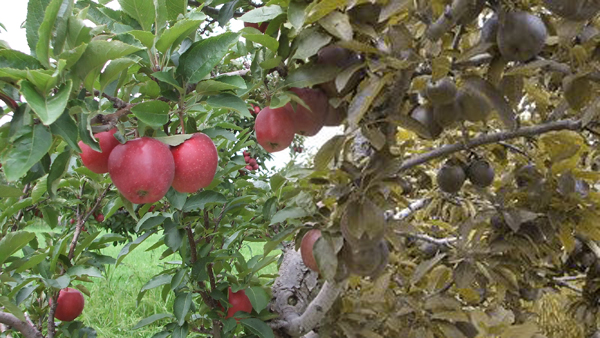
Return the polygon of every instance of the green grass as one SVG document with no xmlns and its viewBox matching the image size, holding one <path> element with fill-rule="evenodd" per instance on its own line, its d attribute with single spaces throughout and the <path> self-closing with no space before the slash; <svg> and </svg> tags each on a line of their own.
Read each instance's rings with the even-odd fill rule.
<svg viewBox="0 0 600 338">
<path fill-rule="evenodd" d="M 163 250 L 145 251 L 161 237 L 157 235 L 150 237 L 128 255 L 118 267 L 106 266 L 105 278 L 94 278 L 92 283 L 81 283 L 90 291 L 91 297 L 85 297 L 86 304 L 82 315 L 78 318 L 87 326 L 93 327 L 97 331 L 98 337 L 116 338 L 142 337 L 147 338 L 160 331 L 163 325 L 169 322 L 168 318 L 137 330 L 130 329 L 142 319 L 157 313 L 172 313 L 173 293 L 169 294 L 165 303 L 161 295 L 162 287 L 150 290 L 146 293 L 137 307 L 136 301 L 139 290 L 155 275 L 163 270 L 166 261 L 178 259 L 175 255 L 163 260 L 158 260 Z M 247 260 L 253 255 L 261 254 L 263 243 L 247 242 L 242 248 L 241 252 Z M 41 246 L 43 242 L 41 233 L 51 231 L 48 227 L 41 225 L 28 226 L 26 230 L 36 232 Z M 123 245 L 106 247 L 101 253 L 116 258 Z M 264 274 L 277 274 L 277 266 L 273 264 L 260 271 Z"/>
</svg>

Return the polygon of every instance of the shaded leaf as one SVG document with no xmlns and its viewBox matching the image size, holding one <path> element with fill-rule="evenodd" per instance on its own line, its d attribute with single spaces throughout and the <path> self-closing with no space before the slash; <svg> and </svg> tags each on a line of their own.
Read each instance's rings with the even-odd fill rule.
<svg viewBox="0 0 600 338">
<path fill-rule="evenodd" d="M 9 150 L 6 155 L 6 160 L 3 168 L 7 181 L 14 181 L 25 175 L 30 168 L 42 159 L 43 156 L 49 151 L 52 144 L 52 135 L 43 125 L 39 124 L 34 126 L 32 132 L 26 134 L 17 139 Z"/>
<path fill-rule="evenodd" d="M 199 41 L 193 44 L 179 59 L 179 66 L 177 69 L 177 74 L 182 77 L 188 82 L 194 83 L 199 81 L 209 74 L 214 67 L 219 64 L 229 49 L 237 43 L 240 34 L 228 32 Z"/>
<path fill-rule="evenodd" d="M 56 94 L 51 97 L 45 95 L 41 95 L 29 81 L 21 81 L 21 92 L 30 106 L 45 125 L 49 125 L 55 122 L 63 113 L 66 107 L 72 87 L 72 81 L 69 81 L 61 86 Z"/>
</svg>

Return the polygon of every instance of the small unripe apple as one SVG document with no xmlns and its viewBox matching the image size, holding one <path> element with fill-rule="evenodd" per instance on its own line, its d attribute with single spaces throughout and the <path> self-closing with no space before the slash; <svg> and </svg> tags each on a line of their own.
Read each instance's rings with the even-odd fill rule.
<svg viewBox="0 0 600 338">
<path fill-rule="evenodd" d="M 317 229 L 312 229 L 306 233 L 303 238 L 300 246 L 301 256 L 304 264 L 310 269 L 316 272 L 319 272 L 318 266 L 315 258 L 313 249 L 316 242 L 321 236 L 321 231 Z"/>
<path fill-rule="evenodd" d="M 175 165 L 173 157 L 167 145 L 155 139 L 147 137 L 143 137 L 129 141 L 114 148 L 109 157 L 108 167 L 110 176 L 113 182 L 119 191 L 126 199 L 135 204 L 150 203 L 156 202 L 166 195 L 173 180 L 175 172 Z"/>
<path fill-rule="evenodd" d="M 210 185 L 214 178 L 218 164 L 218 152 L 211 138 L 202 133 L 195 133 L 192 137 L 171 149 L 175 165 L 175 172 L 172 184 L 173 188 L 179 192 L 193 193 Z"/>
<path fill-rule="evenodd" d="M 92 172 L 100 174 L 108 172 L 108 159 L 110 154 L 115 147 L 121 143 L 113 136 L 118 130 L 114 128 L 108 131 L 99 133 L 94 135 L 98 141 L 102 152 L 98 152 L 94 150 L 89 146 L 81 141 L 78 144 L 82 151 L 80 155 L 83 163 Z"/>
<path fill-rule="evenodd" d="M 85 301 L 83 295 L 79 290 L 72 288 L 67 288 L 60 290 L 59 295 L 57 301 L 57 305 L 55 313 L 55 318 L 64 321 L 72 321 L 79 316 L 82 312 L 84 308 Z M 52 301 L 50 298 L 50 305 L 52 305 Z"/>
</svg>

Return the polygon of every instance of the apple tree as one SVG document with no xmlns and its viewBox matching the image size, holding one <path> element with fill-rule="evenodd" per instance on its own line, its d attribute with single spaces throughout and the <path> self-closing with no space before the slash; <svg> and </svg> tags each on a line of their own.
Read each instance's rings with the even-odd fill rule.
<svg viewBox="0 0 600 338">
<path fill-rule="evenodd" d="M 156 313 L 134 326 L 155 325 L 157 337 L 213 336 L 306 337 L 544 337 L 548 333 L 531 312 L 531 304 L 547 293 L 570 291 L 566 312 L 577 320 L 581 334 L 593 335 L 597 330 L 600 253 L 598 174 L 600 24 L 596 0 L 491 0 L 285 1 L 99 0 L 29 0 L 26 27 L 30 54 L 0 46 L 0 94 L 2 114 L 11 120 L 0 127 L 1 152 L 0 227 L 1 330 L 29 337 L 96 337 L 95 330 L 63 314 L 59 299 L 76 288 L 90 296 L 84 284 L 101 276 L 107 264 L 119 265 L 142 241 L 150 240 L 163 257 L 178 257 L 140 289 L 138 301 L 155 288 L 175 299 L 171 313 Z M 325 126 L 343 125 L 344 133 L 327 141 L 304 169 L 293 163 L 276 172 L 265 167 L 270 152 L 302 149 L 302 137 L 312 137 Z M 27 227 L 40 219 L 58 232 L 45 235 L 43 244 Z M 246 241 L 262 242 L 264 252 L 247 259 L 239 251 Z M 99 250 L 116 242 L 127 243 L 116 258 L 102 255 Z M 279 276 L 262 274 L 262 269 L 277 262 Z M 233 20 L 246 22 L 242 31 L 231 31 Z"/>
</svg>

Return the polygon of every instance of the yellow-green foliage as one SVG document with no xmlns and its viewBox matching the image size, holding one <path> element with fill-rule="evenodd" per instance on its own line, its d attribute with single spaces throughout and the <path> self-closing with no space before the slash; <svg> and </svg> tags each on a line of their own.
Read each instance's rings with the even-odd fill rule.
<svg viewBox="0 0 600 338">
<path fill-rule="evenodd" d="M 569 303 L 569 292 L 565 291 L 561 293 L 545 293 L 533 306 L 533 310 L 538 316 L 538 324 L 545 335 L 549 338 L 581 338 L 585 336 L 583 327 L 577 322 L 567 310 Z"/>
</svg>

